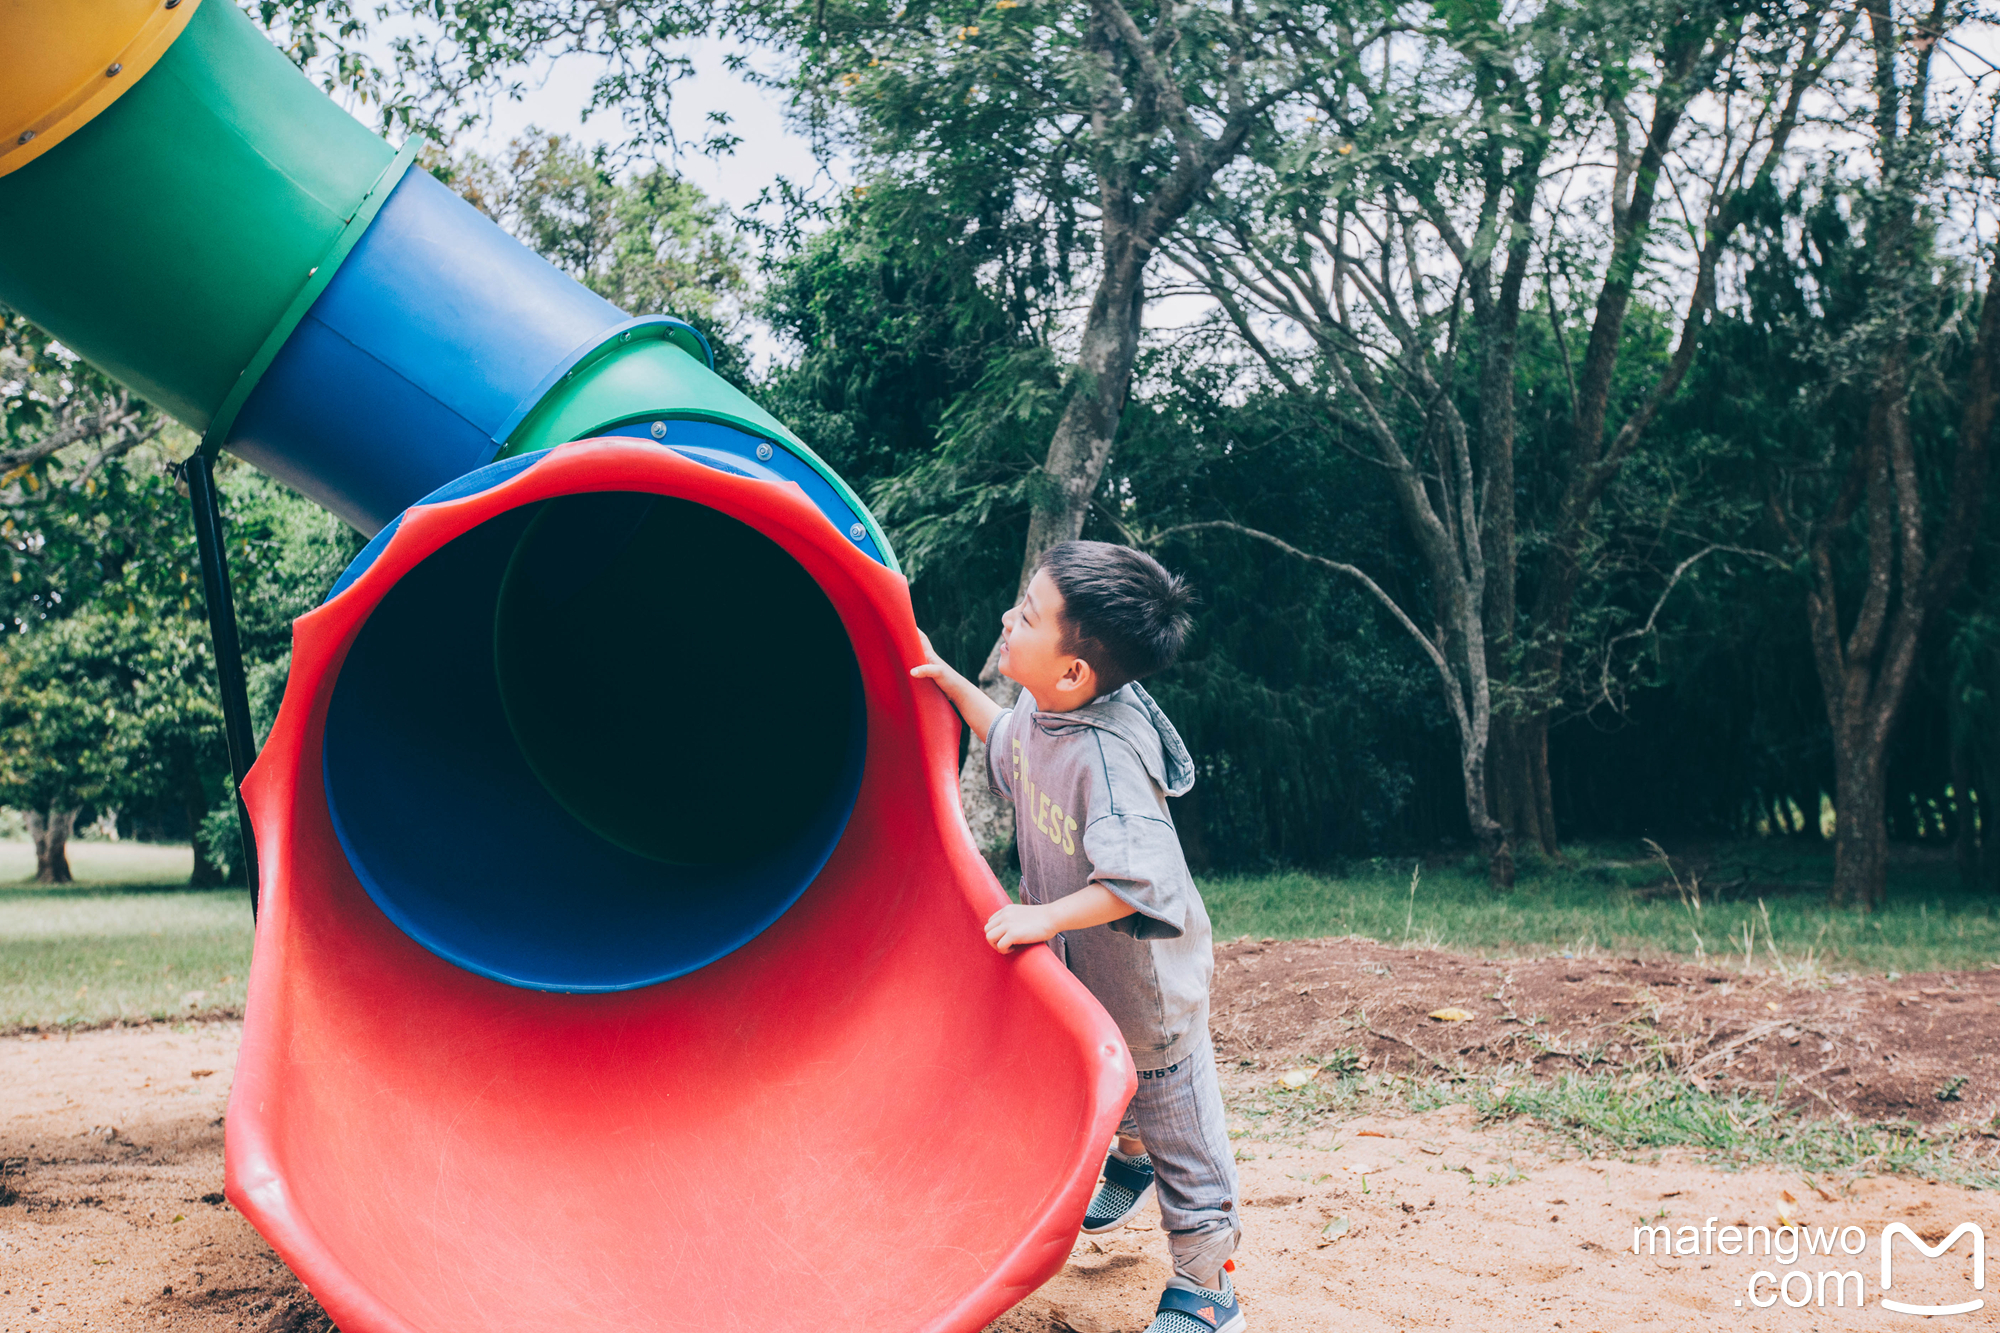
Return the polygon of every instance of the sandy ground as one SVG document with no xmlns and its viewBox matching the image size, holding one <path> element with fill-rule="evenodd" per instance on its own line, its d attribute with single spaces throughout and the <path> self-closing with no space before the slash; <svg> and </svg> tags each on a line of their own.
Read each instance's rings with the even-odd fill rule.
<svg viewBox="0 0 2000 1333">
<path fill-rule="evenodd" d="M 1897 1220 L 1933 1242 L 1967 1220 L 2000 1239 L 1995 1195 L 1893 1177 L 1814 1182 L 1769 1168 L 1731 1174 L 1669 1154 L 1643 1165 L 1570 1157 L 1531 1124 L 1475 1128 L 1468 1108 L 1454 1105 L 1413 1118 L 1358 1118 L 1289 1146 L 1240 1139 L 1245 1238 L 1236 1279 L 1256 1330 L 1531 1327 L 1604 1332 L 1626 1328 L 1772 1327 L 1793 1330 L 1914 1326 L 1916 1317 L 1881 1310 L 1876 1235 Z M 268 1333 L 322 1333 L 327 1321 L 264 1243 L 222 1199 L 222 1118 L 239 1030 L 234 1022 L 12 1037 L 0 1041 L 0 1330 L 259 1330 Z M 1131 1333 L 1144 1328 L 1168 1268 L 1155 1213 L 1116 1235 L 1080 1242 L 1069 1267 L 994 1327 L 995 1333 Z M 1862 1227 L 1869 1248 L 1857 1257 L 1744 1258 L 1710 1252 L 1673 1259 L 1632 1254 L 1634 1224 L 1778 1224 L 1781 1214 L 1809 1228 Z M 1894 1295 L 1913 1302 L 1969 1299 L 1964 1239 L 1947 1260 L 1898 1252 Z M 1813 1289 L 1822 1270 L 1860 1273 L 1868 1307 L 1773 1304 L 1772 1282 L 1796 1271 L 1790 1294 Z M 2000 1299 L 1948 1323 L 1953 1328 L 2000 1328 Z M 822 1310 L 800 1327 L 844 1327 Z M 1231 1081 L 1276 1077 L 1261 1070 L 1230 1074 Z M 1752 1294 L 1748 1283 L 1759 1268 L 1771 1274 Z"/>
</svg>

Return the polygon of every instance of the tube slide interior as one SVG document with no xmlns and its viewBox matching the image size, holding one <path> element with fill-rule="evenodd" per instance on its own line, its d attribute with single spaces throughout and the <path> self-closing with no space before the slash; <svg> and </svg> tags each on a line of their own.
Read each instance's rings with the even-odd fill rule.
<svg viewBox="0 0 2000 1333">
<path fill-rule="evenodd" d="M 647 985 L 693 970 L 742 945 L 789 907 L 824 864 L 852 810 L 866 748 L 865 715 L 853 649 L 831 603 L 794 558 L 740 521 L 685 499 L 631 491 L 569 495 L 508 510 L 458 537 L 420 563 L 382 600 L 350 649 L 329 709 L 324 755 L 328 804 L 347 857 L 378 906 L 413 938 L 451 962 L 506 982 L 544 989 L 592 991 Z"/>
</svg>

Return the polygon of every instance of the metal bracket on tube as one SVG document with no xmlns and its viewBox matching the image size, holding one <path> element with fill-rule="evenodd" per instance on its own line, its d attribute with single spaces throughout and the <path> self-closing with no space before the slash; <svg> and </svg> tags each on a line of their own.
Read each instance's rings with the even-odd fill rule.
<svg viewBox="0 0 2000 1333">
<path fill-rule="evenodd" d="M 254 921 L 258 909 L 259 882 L 255 839 L 241 789 L 256 752 L 249 710 L 246 678 L 233 606 L 212 457 L 199 450 L 178 467 L 188 486 L 223 711 L 225 740 L 234 782 L 239 828 Z M 201 835 L 198 828 L 191 831 L 197 839 Z"/>
</svg>

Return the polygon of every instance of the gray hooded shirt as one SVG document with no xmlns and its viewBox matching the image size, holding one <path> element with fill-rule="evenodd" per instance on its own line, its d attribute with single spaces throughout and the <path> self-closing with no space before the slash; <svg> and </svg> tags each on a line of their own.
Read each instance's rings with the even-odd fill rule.
<svg viewBox="0 0 2000 1333">
<path fill-rule="evenodd" d="M 998 717 L 988 733 L 989 781 L 995 791 L 1014 802 L 1023 902 L 1045 904 L 1099 882 L 1135 911 L 1120 920 L 1058 936 L 1049 943 L 1117 1022 L 1139 1070 L 1174 1066 L 1194 1050 L 1206 1028 L 1213 961 L 1210 921 L 1186 865 L 1166 800 L 1193 786 L 1193 764 L 1172 723 L 1136 681 L 1070 712 L 1034 711 L 1031 695 Z"/>
</svg>

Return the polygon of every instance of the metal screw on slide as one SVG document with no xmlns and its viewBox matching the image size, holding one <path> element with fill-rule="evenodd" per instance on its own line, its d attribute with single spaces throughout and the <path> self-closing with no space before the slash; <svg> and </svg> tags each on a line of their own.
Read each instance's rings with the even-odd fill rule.
<svg viewBox="0 0 2000 1333">
<path fill-rule="evenodd" d="M 651 427 L 651 434 L 656 439 L 663 439 L 667 432 L 667 427 L 665 421 L 655 421 Z"/>
<path fill-rule="evenodd" d="M 759 443 L 756 448 L 756 457 L 761 461 L 769 461 L 773 456 L 773 447 L 767 443 Z"/>
<path fill-rule="evenodd" d="M 865 526 L 858 521 L 850 526 L 848 534 L 850 538 L 858 542 L 864 539 L 866 532 Z"/>
<path fill-rule="evenodd" d="M 236 786 L 239 827 L 254 921 L 258 906 L 258 874 L 255 839 L 240 790 L 256 752 L 247 699 L 247 686 L 233 606 L 212 457 L 204 450 L 199 450 L 176 468 L 189 491 L 224 718 L 224 737 Z"/>
<path fill-rule="evenodd" d="M 106 77 L 114 77 L 120 73 L 123 67 L 121 63 L 114 62 L 106 69 Z"/>
<path fill-rule="evenodd" d="M 36 137 L 36 131 L 32 130 L 28 130 L 21 133 L 18 137 L 17 144 L 26 144 Z"/>
</svg>

